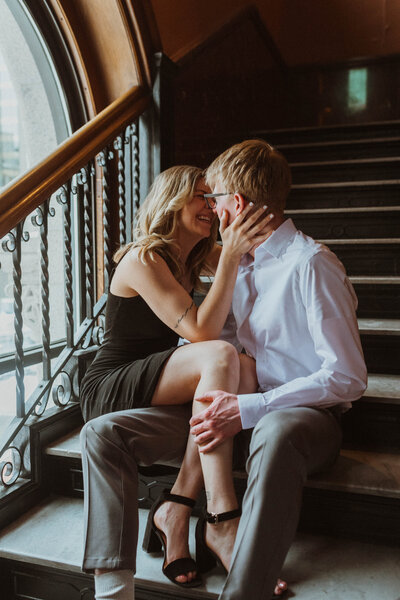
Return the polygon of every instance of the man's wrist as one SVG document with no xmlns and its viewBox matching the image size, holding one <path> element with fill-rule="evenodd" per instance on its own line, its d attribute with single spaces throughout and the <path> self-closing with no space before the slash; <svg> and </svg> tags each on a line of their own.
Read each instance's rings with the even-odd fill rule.
<svg viewBox="0 0 400 600">
<path fill-rule="evenodd" d="M 258 393 L 248 394 L 241 394 L 237 396 L 238 400 L 238 405 L 240 417 L 243 429 L 249 429 L 255 426 L 258 421 L 266 414 L 267 410 L 265 403 L 263 394 L 259 392 Z"/>
</svg>

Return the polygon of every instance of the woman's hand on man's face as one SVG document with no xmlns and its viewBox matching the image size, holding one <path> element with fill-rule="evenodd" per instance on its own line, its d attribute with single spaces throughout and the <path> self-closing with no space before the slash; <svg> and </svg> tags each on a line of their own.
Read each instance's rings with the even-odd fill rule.
<svg viewBox="0 0 400 600">
<path fill-rule="evenodd" d="M 220 231 L 224 249 L 233 257 L 239 259 L 253 248 L 263 242 L 271 232 L 271 222 L 275 216 L 271 213 L 266 213 L 267 207 L 261 207 L 255 210 L 251 202 L 249 203 L 230 225 L 228 225 L 229 215 L 228 211 L 223 211 L 220 222 Z"/>
</svg>

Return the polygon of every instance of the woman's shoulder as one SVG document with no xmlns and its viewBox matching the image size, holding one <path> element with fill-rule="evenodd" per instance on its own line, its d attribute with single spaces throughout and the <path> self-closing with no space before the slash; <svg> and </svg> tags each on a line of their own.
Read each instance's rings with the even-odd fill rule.
<svg viewBox="0 0 400 600">
<path fill-rule="evenodd" d="M 136 278 L 150 277 L 152 278 L 165 276 L 170 273 L 170 269 L 165 259 L 155 251 L 143 253 L 143 249 L 139 247 L 132 247 L 123 257 L 116 267 L 115 278 L 121 280 L 130 281 L 134 288 Z"/>
</svg>

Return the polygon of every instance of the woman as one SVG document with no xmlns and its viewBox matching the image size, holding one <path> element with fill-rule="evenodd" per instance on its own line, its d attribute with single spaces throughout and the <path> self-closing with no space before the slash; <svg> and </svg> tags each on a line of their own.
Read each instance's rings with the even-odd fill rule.
<svg viewBox="0 0 400 600">
<path fill-rule="evenodd" d="M 265 229 L 272 216 L 263 214 L 263 208 L 252 214 L 250 206 L 227 228 L 227 213 L 221 219 L 220 227 L 223 249 L 215 245 L 217 222 L 203 195 L 210 192 L 198 168 L 182 166 L 169 169 L 157 177 L 141 209 L 135 233 L 135 241 L 120 250 L 115 257 L 117 264 L 111 283 L 107 306 L 105 340 L 83 381 L 81 389 L 82 409 L 86 421 L 113 411 L 123 411 L 124 423 L 134 409 L 188 403 L 209 389 L 222 389 L 236 393 L 239 388 L 240 361 L 235 348 L 217 339 L 228 315 L 240 257 L 265 237 Z M 198 449 L 190 438 L 179 475 L 171 492 L 163 495 L 150 512 L 145 544 L 149 551 L 164 546 L 164 572 L 174 583 L 189 587 L 200 584 L 194 561 L 190 557 L 187 540 L 190 513 L 203 481 Z M 96 549 L 90 533 L 95 526 L 93 513 L 88 509 L 87 539 L 83 569 L 95 571 L 96 598 L 128 598 L 127 590 L 132 580 L 133 559 L 93 555 Z M 222 445 L 202 460 L 208 500 L 208 511 L 220 513 L 236 511 L 237 503 L 233 488 L 231 468 L 231 442 Z M 228 569 L 238 520 L 235 512 L 234 519 L 217 524 L 215 531 L 198 534 Z M 200 273 L 206 269 L 215 273 L 215 279 L 203 303 L 198 309 L 192 301 L 192 291 L 200 285 Z M 102 466 L 96 467 L 97 475 L 84 455 L 85 490 L 91 490 Z M 255 372 L 247 372 L 243 362 L 242 372 L 251 392 L 256 385 Z M 83 456 L 90 430 L 83 431 Z M 179 337 L 188 339 L 192 344 L 178 346 Z M 115 489 L 116 504 L 121 505 L 119 491 Z M 204 407 L 195 401 L 194 411 Z M 90 497 L 85 504 L 93 506 Z M 124 536 L 124 526 L 118 535 Z"/>
</svg>

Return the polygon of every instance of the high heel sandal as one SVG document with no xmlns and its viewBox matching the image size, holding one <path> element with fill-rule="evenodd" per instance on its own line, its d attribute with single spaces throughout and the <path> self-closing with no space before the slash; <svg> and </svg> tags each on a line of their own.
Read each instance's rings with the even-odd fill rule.
<svg viewBox="0 0 400 600">
<path fill-rule="evenodd" d="M 206 512 L 204 516 L 200 517 L 197 523 L 195 536 L 196 540 L 196 560 L 198 568 L 201 573 L 206 573 L 218 564 L 223 568 L 227 575 L 227 571 L 217 554 L 212 551 L 207 545 L 205 541 L 205 526 L 206 522 L 214 524 L 240 517 L 241 513 L 241 509 L 239 508 L 234 510 L 218 514 Z"/>
<path fill-rule="evenodd" d="M 236 518 L 241 516 L 241 509 L 239 508 L 234 510 L 219 514 L 206 512 L 204 516 L 200 517 L 197 523 L 195 535 L 196 543 L 196 561 L 198 569 L 202 574 L 207 572 L 217 565 L 221 566 L 226 575 L 227 571 L 221 560 L 216 553 L 207 546 L 205 539 L 205 526 L 206 522 L 214 524 Z M 280 595 L 273 594 L 272 598 L 273 600 L 283 598 L 288 590 L 284 590 Z"/>
<path fill-rule="evenodd" d="M 164 559 L 162 571 L 167 578 L 178 586 L 185 587 L 196 587 L 202 584 L 201 580 L 197 577 L 191 581 L 183 582 L 176 581 L 176 577 L 183 575 L 193 571 L 198 571 L 195 561 L 189 557 L 177 559 L 165 566 L 167 555 L 166 537 L 161 530 L 157 528 L 154 522 L 154 514 L 161 504 L 167 501 L 185 505 L 191 508 L 195 507 L 195 501 L 189 498 L 171 493 L 165 489 L 153 505 L 149 513 L 142 546 L 144 551 L 148 552 L 158 552 L 162 550 L 164 554 Z"/>
</svg>

